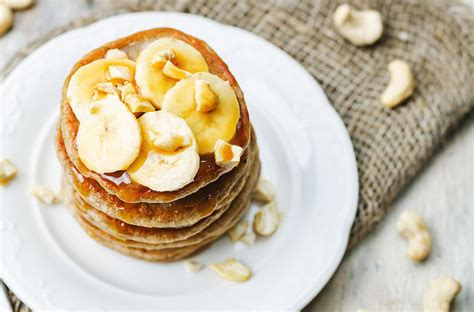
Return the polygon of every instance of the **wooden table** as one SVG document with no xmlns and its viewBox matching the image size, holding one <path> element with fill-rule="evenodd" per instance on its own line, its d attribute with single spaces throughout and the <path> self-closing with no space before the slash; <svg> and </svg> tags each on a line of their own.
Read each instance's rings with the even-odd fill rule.
<svg viewBox="0 0 474 312">
<path fill-rule="evenodd" d="M 359 308 L 365 308 L 371 311 L 422 311 L 422 296 L 431 280 L 442 275 L 454 277 L 461 282 L 463 289 L 456 299 L 453 311 L 474 311 L 474 277 L 473 272 L 474 248 L 474 113 L 463 122 L 457 133 L 451 136 L 449 141 L 427 166 L 411 185 L 407 186 L 381 223 L 346 256 L 337 272 L 321 294 L 309 306 L 307 311 L 355 311 Z M 414 263 L 405 256 L 406 242 L 399 237 L 395 227 L 398 216 L 405 209 L 412 209 L 421 213 L 430 227 L 433 238 L 433 248 L 429 257 L 424 263 L 418 264 Z"/>
<path fill-rule="evenodd" d="M 474 311 L 474 278 L 473 273 L 474 243 L 474 114 L 470 115 L 462 124 L 459 130 L 427 166 L 423 172 L 399 197 L 382 223 L 347 255 L 331 281 L 324 290 L 305 310 L 312 311 L 354 311 L 360 308 L 365 308 L 371 311 L 422 311 L 421 302 L 424 290 L 432 279 L 443 274 L 457 278 L 463 286 L 463 290 L 457 298 L 454 307 L 454 311 Z M 43 34 L 80 16 L 86 15 L 96 10 L 123 5 L 127 0 L 82 1 L 38 0 L 38 4 L 31 10 L 15 13 L 15 25 L 12 31 L 0 39 L 0 69 L 3 69 L 12 55 Z M 425 217 L 433 233 L 433 250 L 428 260 L 421 264 L 414 264 L 405 256 L 406 244 L 398 235 L 395 229 L 396 220 L 402 209 L 413 209 L 422 213 Z"/>
</svg>

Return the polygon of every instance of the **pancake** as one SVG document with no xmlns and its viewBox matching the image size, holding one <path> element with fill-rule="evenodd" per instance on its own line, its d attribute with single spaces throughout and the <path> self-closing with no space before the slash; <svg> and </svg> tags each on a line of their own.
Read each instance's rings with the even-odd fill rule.
<svg viewBox="0 0 474 312">
<path fill-rule="evenodd" d="M 133 257 L 150 261 L 175 261 L 186 257 L 210 245 L 235 225 L 247 211 L 251 203 L 254 190 L 260 175 L 260 162 L 256 137 L 251 125 L 242 91 L 227 66 L 205 42 L 174 29 L 160 28 L 136 33 L 106 44 L 88 53 L 73 67 L 65 81 L 62 91 L 61 112 L 56 139 L 57 156 L 64 170 L 63 187 L 65 202 L 86 233 L 98 242 L 114 250 Z M 225 141 L 241 147 L 226 153 L 223 149 L 218 155 L 225 159 L 224 165 L 217 165 L 213 153 L 199 155 L 199 169 L 197 159 L 192 167 L 182 167 L 193 173 L 197 170 L 194 180 L 176 191 L 158 192 L 132 181 L 126 170 L 101 175 L 87 168 L 79 157 L 76 139 L 78 134 L 79 122 L 70 105 L 67 93 L 70 79 L 79 68 L 96 60 L 105 58 L 106 53 L 112 49 L 119 49 L 125 52 L 132 61 L 151 43 L 166 36 L 181 40 L 198 50 L 206 62 L 210 73 L 229 83 L 237 98 L 238 108 L 228 86 L 224 85 L 232 100 L 220 102 L 218 115 L 221 119 L 210 116 L 208 120 L 193 115 L 185 120 L 193 125 L 193 131 L 201 135 L 211 135 L 216 129 L 225 128 Z M 90 103 L 89 92 L 99 92 L 98 86 L 90 83 L 95 72 L 86 72 L 77 82 L 77 90 L 73 92 L 72 99 L 84 97 L 86 103 Z M 204 99 L 205 92 L 189 93 L 193 86 L 187 85 L 184 101 L 179 96 L 169 103 L 188 103 L 187 109 L 193 110 L 193 96 Z M 160 176 L 152 170 L 142 169 L 153 179 L 160 179 L 167 183 L 178 181 L 181 176 L 166 179 L 167 175 Z M 111 155 L 116 156 L 126 151 L 135 142 L 125 142 L 123 146 L 119 145 Z M 104 67 L 98 74 L 106 76 L 98 79 L 113 80 L 112 68 Z M 201 152 L 211 151 L 215 141 L 203 140 L 206 147 L 199 145 Z M 201 59 L 191 59 L 199 69 L 205 71 L 205 65 Z M 115 129 L 123 130 L 121 118 L 109 132 L 115 134 Z M 234 159 L 230 160 L 229 154 L 240 159 L 236 167 L 229 166 Z M 81 147 L 88 147 L 91 152 L 89 158 L 94 159 L 96 149 L 81 143 Z M 99 134 L 97 150 L 106 146 Z M 150 55 L 149 59 L 154 67 L 157 55 Z M 122 92 L 124 104 L 132 105 Z M 231 101 L 230 111 L 224 110 Z M 139 129 L 146 134 L 147 126 Z M 125 164 L 111 168 L 126 168 Z M 196 100 L 198 109 L 203 102 Z M 154 86 L 153 79 L 146 82 Z M 97 170 L 108 171 L 99 166 Z M 235 133 L 231 132 L 236 122 Z M 194 116 L 200 123 L 194 123 Z M 138 89 L 146 85 L 134 86 Z M 224 138 L 219 131 L 218 137 Z M 105 132 L 109 131 L 106 123 Z M 219 100 L 227 98 L 219 96 Z"/>
<path fill-rule="evenodd" d="M 66 176 L 73 187 L 87 203 L 111 217 L 129 224 L 145 227 L 180 227 L 189 226 L 210 215 L 221 205 L 226 201 L 230 191 L 234 185 L 244 173 L 248 164 L 248 158 L 253 157 L 256 152 L 256 140 L 254 132 L 252 132 L 250 145 L 242 157 L 240 164 L 230 172 L 224 175 L 217 181 L 208 185 L 197 192 L 187 197 L 171 203 L 160 204 L 144 203 L 128 203 L 121 201 L 117 196 L 111 195 L 94 180 L 81 175 L 67 155 L 62 137 L 62 132 L 58 131 L 56 142 L 57 155 L 64 168 Z"/>
<path fill-rule="evenodd" d="M 251 199 L 254 186 L 254 182 L 255 176 L 259 174 L 259 160 L 249 169 L 249 175 L 245 177 L 245 185 L 241 192 L 234 199 L 227 209 L 221 209 L 225 211 L 221 218 L 218 218 L 217 221 L 211 223 L 209 227 L 207 227 L 198 233 L 186 239 L 167 243 L 160 243 L 156 244 L 148 242 L 142 242 L 134 240 L 120 238 L 112 234 L 98 226 L 86 217 L 76 207 L 76 215 L 88 222 L 98 230 L 106 234 L 106 237 L 114 241 L 127 247 L 139 248 L 153 250 L 173 248 L 178 248 L 198 244 L 211 238 L 223 234 L 221 227 L 223 221 L 219 222 L 221 220 L 232 220 L 245 208 L 245 204 Z"/>
<path fill-rule="evenodd" d="M 250 176 L 244 189 L 238 197 L 232 202 L 231 206 L 224 215 L 199 234 L 202 236 L 191 245 L 173 248 L 156 249 L 132 247 L 135 243 L 125 240 L 119 239 L 101 230 L 76 214 L 78 221 L 84 229 L 86 233 L 98 242 L 110 248 L 129 256 L 149 261 L 175 261 L 187 257 L 201 249 L 207 246 L 229 230 L 241 219 L 250 206 L 252 199 L 252 194 L 258 180 L 260 173 L 260 162 L 256 161 Z"/>
<path fill-rule="evenodd" d="M 228 168 L 218 166 L 215 162 L 213 154 L 201 155 L 200 168 L 193 181 L 179 190 L 168 192 L 157 192 L 137 183 L 122 183 L 118 185 L 113 181 L 127 172 L 119 172 L 112 174 L 99 174 L 88 169 L 79 158 L 76 143 L 75 145 L 79 123 L 68 102 L 66 93 L 71 76 L 82 66 L 95 60 L 103 58 L 109 49 L 122 49 L 128 52 L 130 57 L 136 58 L 141 50 L 154 40 L 165 37 L 171 37 L 179 39 L 189 44 L 200 52 L 208 64 L 209 72 L 228 82 L 235 92 L 240 106 L 240 118 L 236 128 L 236 133 L 230 142 L 247 149 L 250 139 L 250 123 L 247 109 L 241 89 L 225 63 L 205 42 L 174 29 L 166 28 L 158 28 L 136 33 L 106 44 L 86 54 L 73 68 L 65 81 L 62 92 L 60 128 L 64 139 L 64 145 L 70 160 L 81 175 L 95 180 L 102 188 L 126 202 L 131 203 L 169 203 L 188 196 L 214 181 L 227 172 Z"/>
<path fill-rule="evenodd" d="M 249 175 L 253 169 L 255 161 L 258 161 L 258 154 L 252 160 L 252 166 L 248 167 L 244 175 L 232 189 L 229 194 L 229 200 L 213 213 L 209 216 L 201 220 L 192 226 L 179 228 L 151 228 L 132 225 L 111 217 L 88 204 L 72 187 L 68 182 L 64 181 L 63 186 L 64 192 L 68 199 L 74 206 L 76 213 L 95 226 L 115 237 L 122 239 L 131 240 L 153 244 L 166 243 L 181 241 L 199 233 L 217 219 L 220 218 L 230 205 L 231 201 L 235 199 L 239 195 L 246 184 Z"/>
</svg>

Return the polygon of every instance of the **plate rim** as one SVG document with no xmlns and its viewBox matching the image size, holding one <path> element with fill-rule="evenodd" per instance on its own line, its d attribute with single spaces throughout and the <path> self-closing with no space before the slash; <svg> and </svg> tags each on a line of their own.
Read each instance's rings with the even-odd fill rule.
<svg viewBox="0 0 474 312">
<path fill-rule="evenodd" d="M 350 155 L 347 155 L 348 164 L 351 170 L 350 176 L 352 181 L 350 182 L 354 189 L 352 193 L 352 197 L 348 200 L 352 209 L 351 213 L 347 213 L 345 221 L 343 222 L 345 230 L 341 236 L 343 241 L 338 244 L 337 252 L 334 256 L 335 261 L 331 261 L 327 269 L 322 275 L 319 282 L 314 284 L 290 309 L 295 309 L 300 310 L 313 300 L 327 284 L 338 268 L 345 254 L 350 237 L 350 233 L 357 211 L 359 195 L 359 176 L 356 155 L 348 130 L 340 116 L 331 104 L 326 94 L 316 79 L 297 61 L 290 55 L 279 47 L 263 38 L 249 31 L 233 26 L 224 24 L 202 16 L 188 13 L 176 12 L 146 11 L 140 12 L 131 12 L 109 16 L 95 21 L 87 25 L 66 31 L 46 41 L 34 49 L 32 53 L 48 44 L 51 41 L 75 31 L 90 27 L 98 23 L 129 15 L 156 14 L 170 17 L 177 16 L 186 18 L 195 19 L 234 31 L 239 32 L 246 36 L 250 36 L 264 45 L 269 46 L 287 58 L 302 75 L 306 76 L 308 82 L 311 81 L 311 87 L 317 89 L 324 96 L 324 103 L 322 105 L 328 114 L 332 114 L 333 120 L 338 123 L 337 127 L 341 129 L 343 144 L 351 148 L 347 148 Z M 14 279 L 5 278 L 5 273 L 0 271 L 1 277 L 11 290 L 16 294 L 22 293 L 22 287 L 15 283 L 11 283 Z M 28 55 L 15 65 L 15 67 L 0 81 L 0 85 L 4 84 L 12 73 L 30 56 Z M 28 297 L 20 299 L 32 308 L 33 299 Z M 3 270 L 8 271 L 5 267 Z"/>
</svg>

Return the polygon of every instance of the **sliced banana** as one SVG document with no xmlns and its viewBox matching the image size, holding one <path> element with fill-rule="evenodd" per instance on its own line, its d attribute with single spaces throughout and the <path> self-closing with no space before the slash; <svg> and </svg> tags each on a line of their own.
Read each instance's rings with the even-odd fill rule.
<svg viewBox="0 0 474 312">
<path fill-rule="evenodd" d="M 200 161 L 197 144 L 192 131 L 184 120 L 170 113 L 162 111 L 157 111 L 143 114 L 138 120 L 142 130 L 143 140 L 142 148 L 137 159 L 127 170 L 131 180 L 158 192 L 173 191 L 179 189 L 192 182 L 199 169 Z"/>
<path fill-rule="evenodd" d="M 212 153 L 217 140 L 221 139 L 227 142 L 233 137 L 236 131 L 236 127 L 240 117 L 240 107 L 235 93 L 229 83 L 212 74 L 206 72 L 194 73 L 191 77 L 180 81 L 171 89 L 166 94 L 163 100 L 162 110 L 171 112 L 180 117 L 185 119 L 193 131 L 199 147 L 200 154 Z M 196 103 L 194 89 L 196 80 L 204 81 L 208 83 L 217 97 L 219 104 L 215 109 L 209 112 L 198 112 L 196 108 Z"/>
<path fill-rule="evenodd" d="M 190 45 L 181 40 L 167 37 L 156 40 L 141 52 L 137 59 L 137 63 L 135 79 L 143 95 L 151 100 L 156 107 L 160 109 L 165 93 L 176 84 L 176 80 L 166 76 L 163 71 L 164 66 L 169 62 L 168 68 L 171 73 L 175 66 L 182 71 L 191 73 L 200 72 L 207 72 L 208 68 L 207 64 L 200 52 Z M 180 72 L 181 76 L 176 76 L 177 78 L 187 76 Z"/>
<path fill-rule="evenodd" d="M 135 62 L 127 59 L 101 59 L 94 61 L 79 68 L 72 76 L 69 82 L 67 92 L 67 97 L 70 105 L 74 113 L 79 121 L 82 122 L 89 114 L 91 103 L 94 102 L 94 95 L 97 85 L 105 82 L 109 82 L 110 76 L 110 69 L 112 69 L 112 76 L 121 75 L 126 78 L 127 70 L 129 70 L 132 78 L 135 72 Z"/>
<path fill-rule="evenodd" d="M 139 154 L 142 140 L 140 128 L 137 119 L 118 98 L 113 97 L 92 103 L 92 108 L 88 118 L 81 121 L 77 135 L 77 144 L 79 157 L 87 168 L 98 173 L 109 173 L 127 169 L 135 160 Z"/>
</svg>

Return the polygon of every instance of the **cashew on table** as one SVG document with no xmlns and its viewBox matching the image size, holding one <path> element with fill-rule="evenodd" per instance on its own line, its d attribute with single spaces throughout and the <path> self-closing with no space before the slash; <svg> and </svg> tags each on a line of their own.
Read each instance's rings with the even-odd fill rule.
<svg viewBox="0 0 474 312">
<path fill-rule="evenodd" d="M 0 36 L 1 36 L 9 30 L 12 26 L 14 17 L 12 9 L 2 3 L 0 3 Z"/>
<path fill-rule="evenodd" d="M 14 15 L 13 11 L 23 10 L 27 9 L 32 6 L 35 2 L 35 0 L 0 0 L 0 37 L 4 35 L 13 25 L 14 19 Z"/>
<path fill-rule="evenodd" d="M 431 250 L 431 236 L 428 230 L 428 228 L 423 218 L 419 214 L 414 211 L 406 210 L 401 214 L 397 223 L 397 228 L 401 235 L 408 240 L 408 255 L 412 260 L 417 261 L 423 261 L 429 254 Z"/>
<path fill-rule="evenodd" d="M 451 278 L 447 277 L 442 277 L 433 281 L 430 286 L 425 293 L 423 299 L 423 308 L 424 312 L 449 312 L 450 308 L 450 304 L 454 297 L 461 291 L 461 286 L 459 282 Z"/>
</svg>

